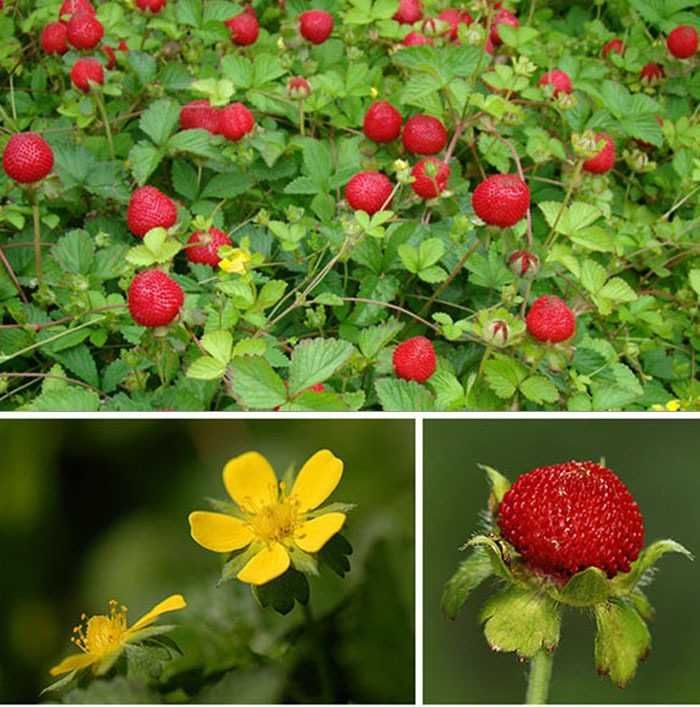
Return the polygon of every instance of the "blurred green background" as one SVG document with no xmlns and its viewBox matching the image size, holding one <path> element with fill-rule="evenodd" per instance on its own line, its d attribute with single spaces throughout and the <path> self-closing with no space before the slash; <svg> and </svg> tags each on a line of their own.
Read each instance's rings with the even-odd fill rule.
<svg viewBox="0 0 700 707">
<path fill-rule="evenodd" d="M 73 649 L 68 638 L 81 613 L 103 613 L 112 597 L 128 605 L 130 623 L 164 597 L 179 591 L 188 599 L 189 610 L 170 615 L 181 626 L 171 635 L 186 653 L 167 667 L 160 690 L 176 701 L 219 702 L 414 702 L 414 424 L 411 420 L 47 421 L 0 421 L 0 449 L 4 450 L 0 479 L 0 632 L 0 702 L 37 702 L 40 690 L 50 682 L 48 668 Z M 311 580 L 311 602 L 317 623 L 313 633 L 307 629 L 300 606 L 284 617 L 256 605 L 247 586 L 232 581 L 217 588 L 222 559 L 191 541 L 186 517 L 191 510 L 208 508 L 205 497 L 226 498 L 220 474 L 226 460 L 252 448 L 264 453 L 280 475 L 291 463 L 297 468 L 314 452 L 326 446 L 345 462 L 345 475 L 331 500 L 358 503 L 343 533 L 353 545 L 352 570 L 343 580 L 326 570 Z M 161 694 L 117 680 L 72 698 L 79 702 L 149 702 L 161 700 Z"/>
<path fill-rule="evenodd" d="M 424 431 L 424 701 L 434 703 L 520 703 L 524 701 L 527 668 L 510 655 L 490 652 L 478 623 L 478 613 L 495 585 L 487 582 L 471 595 L 456 622 L 443 618 L 439 607 L 443 586 L 464 556 L 458 549 L 476 529 L 480 511 L 486 507 L 488 483 L 476 463 L 491 465 L 512 479 L 536 467 L 565 461 L 606 458 L 607 465 L 623 479 L 640 505 L 646 524 L 645 545 L 656 539 L 672 537 L 697 554 L 700 550 L 700 526 L 697 507 L 700 500 L 700 420 L 502 420 L 425 421 Z M 551 703 L 697 703 L 700 699 L 698 660 L 700 653 L 700 614 L 697 609 L 699 567 L 681 556 L 669 555 L 660 561 L 658 575 L 646 591 L 658 614 L 650 626 L 653 639 L 652 652 L 629 686 L 622 691 L 596 674 L 593 662 L 594 620 L 582 612 L 566 611 L 560 644 L 555 656 L 550 696 Z"/>
</svg>

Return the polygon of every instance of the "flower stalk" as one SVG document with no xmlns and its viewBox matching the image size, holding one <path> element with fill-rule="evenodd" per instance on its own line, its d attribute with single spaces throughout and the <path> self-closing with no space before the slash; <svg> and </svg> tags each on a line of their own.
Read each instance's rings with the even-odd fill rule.
<svg viewBox="0 0 700 707">
<path fill-rule="evenodd" d="M 530 665 L 526 698 L 526 704 L 546 704 L 547 702 L 551 678 L 554 654 L 544 649 L 540 649 L 531 660 Z"/>
</svg>

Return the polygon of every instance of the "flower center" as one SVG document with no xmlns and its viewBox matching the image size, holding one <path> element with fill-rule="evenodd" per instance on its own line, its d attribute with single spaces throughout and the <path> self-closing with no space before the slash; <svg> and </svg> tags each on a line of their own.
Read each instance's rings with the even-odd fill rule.
<svg viewBox="0 0 700 707">
<path fill-rule="evenodd" d="M 83 652 L 100 657 L 104 656 L 120 648 L 123 636 L 127 628 L 127 608 L 112 599 L 109 603 L 109 615 L 98 615 L 88 618 L 84 613 L 81 618 L 83 623 L 73 629 L 75 636 L 70 640 Z"/>
<path fill-rule="evenodd" d="M 253 515 L 249 519 L 249 526 L 257 538 L 267 543 L 284 541 L 292 536 L 298 524 L 299 516 L 296 504 L 288 497 L 281 500 L 262 507 Z"/>
</svg>

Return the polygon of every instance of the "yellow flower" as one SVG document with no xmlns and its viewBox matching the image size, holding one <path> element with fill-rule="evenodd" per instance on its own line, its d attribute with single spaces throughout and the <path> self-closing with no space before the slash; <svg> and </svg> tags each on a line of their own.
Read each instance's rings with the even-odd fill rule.
<svg viewBox="0 0 700 707">
<path fill-rule="evenodd" d="M 667 402 L 665 406 L 665 409 L 670 412 L 676 412 L 680 410 L 681 406 L 681 402 L 677 399 L 674 399 Z"/>
<path fill-rule="evenodd" d="M 238 516 L 212 512 L 197 511 L 190 514 L 189 520 L 192 538 L 203 547 L 214 552 L 225 553 L 248 548 L 251 556 L 236 576 L 240 581 L 254 585 L 262 585 L 284 574 L 291 564 L 290 553 L 298 549 L 306 553 L 316 553 L 343 527 L 346 517 L 344 513 L 318 511 L 312 514 L 334 491 L 343 475 L 343 462 L 327 450 L 320 450 L 305 462 L 288 493 L 284 482 L 280 483 L 268 461 L 259 452 L 248 452 L 229 461 L 223 471 L 224 486 L 240 511 Z"/>
<path fill-rule="evenodd" d="M 144 632 L 161 614 L 185 608 L 186 603 L 182 595 L 176 594 L 163 600 L 131 626 L 127 628 L 127 608 L 114 600 L 109 601 L 109 615 L 96 615 L 88 619 L 84 613 L 81 619 L 82 623 L 73 629 L 74 636 L 70 639 L 82 652 L 66 658 L 50 670 L 51 676 L 57 676 L 86 668 L 91 665 L 95 674 L 102 675 L 110 669 L 127 644 L 135 642 L 147 637 Z M 149 630 L 148 635 L 153 635 Z"/>
<path fill-rule="evenodd" d="M 240 248 L 235 248 L 230 250 L 226 257 L 222 258 L 219 262 L 219 268 L 225 272 L 229 273 L 242 274 L 246 272 L 248 266 L 251 261 L 251 256 L 249 252 Z"/>
</svg>

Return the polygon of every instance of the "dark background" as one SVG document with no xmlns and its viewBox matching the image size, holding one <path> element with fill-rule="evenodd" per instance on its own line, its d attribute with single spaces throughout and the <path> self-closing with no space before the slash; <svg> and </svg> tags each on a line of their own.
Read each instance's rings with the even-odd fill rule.
<svg viewBox="0 0 700 707">
<path fill-rule="evenodd" d="M 0 702 L 36 702 L 41 689 L 51 682 L 47 669 L 74 650 L 68 639 L 81 614 L 103 613 L 112 597 L 128 605 L 130 624 L 169 593 L 185 594 L 189 610 L 170 615 L 179 628 L 172 634 L 187 656 L 173 667 L 185 674 L 190 660 L 202 701 L 225 702 L 315 701 L 329 698 L 343 702 L 414 702 L 414 422 L 385 420 L 175 421 L 51 421 L 0 421 Z M 312 580 L 312 604 L 319 626 L 319 636 L 310 637 L 298 606 L 286 617 L 258 608 L 247 586 L 234 581 L 217 588 L 221 557 L 199 547 L 190 538 L 187 516 L 191 510 L 208 508 L 205 497 L 227 499 L 221 479 L 222 466 L 229 458 L 254 448 L 266 455 L 279 475 L 292 463 L 297 469 L 314 452 L 326 446 L 345 462 L 345 474 L 331 500 L 357 503 L 344 533 L 354 546 L 351 571 L 343 580 L 327 571 Z M 321 679 L 317 658 L 323 652 L 328 673 Z"/>
<path fill-rule="evenodd" d="M 645 544 L 660 538 L 673 538 L 697 554 L 700 550 L 700 524 L 697 517 L 700 498 L 700 420 L 452 420 L 424 422 L 424 683 L 426 703 L 516 703 L 524 701 L 527 669 L 510 654 L 496 654 L 489 651 L 478 622 L 478 612 L 495 586 L 487 582 L 472 594 L 456 621 L 445 620 L 439 608 L 443 586 L 464 556 L 458 549 L 477 528 L 478 514 L 486 505 L 488 485 L 477 463 L 489 464 L 512 479 L 533 468 L 574 459 L 599 461 L 601 457 L 625 482 L 640 505 L 646 524 Z M 700 701 L 700 682 L 698 675 L 700 648 L 700 616 L 698 612 L 699 566 L 678 555 L 668 555 L 660 560 L 658 575 L 646 591 L 658 614 L 650 626 L 653 641 L 651 654 L 628 687 L 621 691 L 596 673 L 593 661 L 594 620 L 583 612 L 566 611 L 560 644 L 555 655 L 550 695 L 551 703 L 692 703 Z"/>
</svg>

